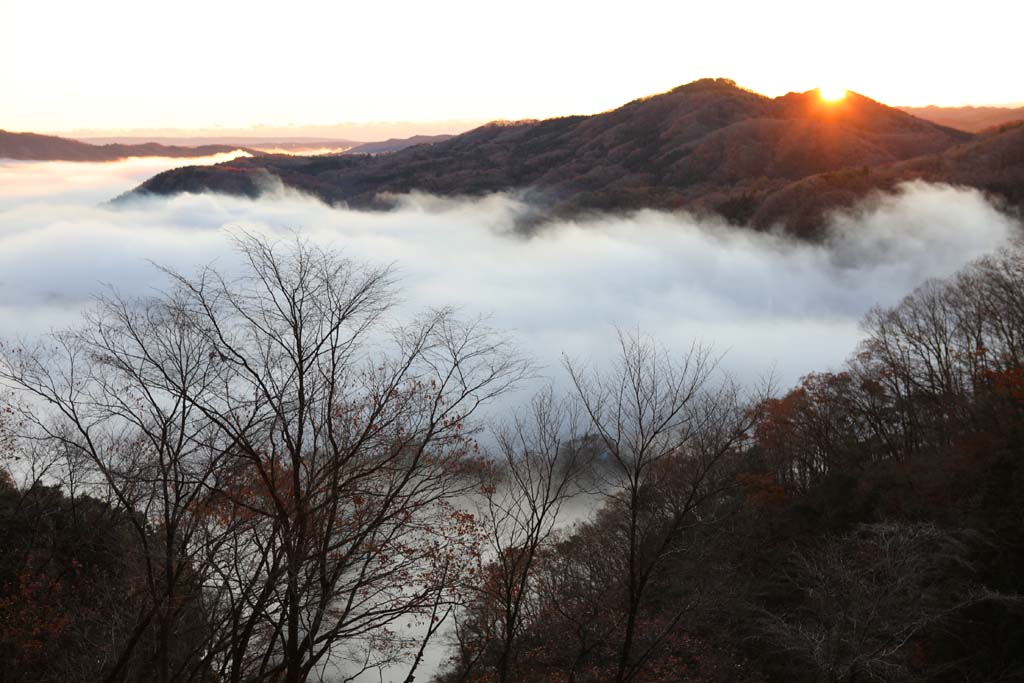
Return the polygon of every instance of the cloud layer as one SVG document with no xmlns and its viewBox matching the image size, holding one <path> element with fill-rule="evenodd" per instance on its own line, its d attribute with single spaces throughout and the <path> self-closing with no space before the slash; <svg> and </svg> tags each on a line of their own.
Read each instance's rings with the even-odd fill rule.
<svg viewBox="0 0 1024 683">
<path fill-rule="evenodd" d="M 439 305 L 458 305 L 468 314 L 491 314 L 493 325 L 515 332 L 523 348 L 547 366 L 557 365 L 560 354 L 600 358 L 608 351 L 614 327 L 639 328 L 672 348 L 685 348 L 696 337 L 727 353 L 725 366 L 747 378 L 758 376 L 774 366 L 779 379 L 787 384 L 808 371 L 833 367 L 849 354 L 859 337 L 858 320 L 871 305 L 891 305 L 927 278 L 948 276 L 970 260 L 1000 246 L 1018 226 L 974 191 L 913 183 L 895 195 L 876 197 L 848 213 L 834 216 L 827 243 L 813 245 L 678 214 L 647 212 L 553 224 L 528 239 L 512 231 L 516 215 L 529 209 L 512 196 L 498 195 L 473 200 L 452 200 L 414 194 L 404 197 L 392 213 L 371 213 L 336 209 L 285 190 L 257 201 L 205 194 L 141 200 L 113 208 L 101 203 L 178 160 L 137 160 L 107 164 L 3 164 L 0 172 L 0 336 L 30 335 L 74 320 L 78 310 L 104 282 L 128 293 L 143 293 L 164 282 L 147 260 L 186 269 L 215 260 L 230 268 L 233 261 L 224 227 L 237 227 L 274 233 L 298 230 L 359 260 L 396 264 L 406 311 Z"/>
<path fill-rule="evenodd" d="M 891 305 L 927 278 L 948 276 L 970 260 L 1002 245 L 1020 227 L 973 191 L 920 184 L 907 185 L 896 195 L 875 197 L 851 212 L 834 216 L 827 243 L 813 245 L 682 215 L 651 212 L 558 223 L 525 238 L 514 230 L 517 215 L 530 209 L 511 196 L 496 195 L 476 200 L 451 200 L 415 194 L 404 197 L 395 212 L 372 213 L 335 209 L 284 189 L 257 201 L 213 195 L 192 195 L 140 200 L 113 207 L 102 202 L 181 160 L 136 160 L 107 164 L 47 163 L 0 163 L 0 337 L 30 336 L 71 322 L 103 282 L 127 293 L 145 294 L 165 282 L 148 260 L 186 270 L 215 260 L 226 269 L 236 267 L 225 228 L 239 228 L 286 235 L 294 229 L 362 261 L 394 263 L 401 282 L 402 313 L 410 314 L 426 306 L 457 305 L 468 315 L 491 314 L 493 326 L 514 332 L 525 351 L 534 355 L 557 384 L 562 375 L 557 367 L 561 353 L 598 362 L 611 351 L 615 326 L 640 329 L 671 348 L 684 349 L 697 338 L 726 353 L 724 367 L 751 383 L 773 368 L 783 387 L 807 372 L 836 366 L 850 353 L 860 336 L 858 321 L 871 305 Z M 424 674 L 436 668 L 446 652 L 437 645 L 429 649 Z"/>
</svg>

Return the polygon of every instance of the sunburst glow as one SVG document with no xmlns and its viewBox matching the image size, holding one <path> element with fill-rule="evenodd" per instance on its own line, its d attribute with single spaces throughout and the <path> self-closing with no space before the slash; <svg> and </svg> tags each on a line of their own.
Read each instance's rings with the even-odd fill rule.
<svg viewBox="0 0 1024 683">
<path fill-rule="evenodd" d="M 822 86 L 818 90 L 821 99 L 827 102 L 835 102 L 844 99 L 847 94 L 847 90 L 843 88 L 834 86 Z"/>
</svg>

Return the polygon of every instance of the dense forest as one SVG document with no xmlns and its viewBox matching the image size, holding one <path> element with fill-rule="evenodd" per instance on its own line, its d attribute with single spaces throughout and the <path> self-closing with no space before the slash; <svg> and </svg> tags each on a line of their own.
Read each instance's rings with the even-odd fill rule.
<svg viewBox="0 0 1024 683">
<path fill-rule="evenodd" d="M 102 294 L 74 327 L 33 343 L 7 343 L 0 353 L 0 681 L 194 681 L 425 680 L 425 654 L 447 652 L 438 683 L 613 681 L 1004 681 L 1024 679 L 1024 247 L 1019 244 L 972 264 L 954 278 L 926 283 L 893 308 L 873 310 L 864 320 L 864 340 L 841 370 L 811 374 L 791 389 L 729 378 L 711 347 L 669 350 L 640 334 L 618 334 L 616 362 L 602 367 L 566 358 L 562 381 L 524 400 L 512 389 L 536 383 L 537 370 L 501 332 L 442 308 L 397 323 L 392 271 L 356 263 L 299 238 L 281 243 L 238 233 L 241 276 L 206 268 L 191 276 L 167 269 L 168 287 L 148 297 Z"/>
</svg>

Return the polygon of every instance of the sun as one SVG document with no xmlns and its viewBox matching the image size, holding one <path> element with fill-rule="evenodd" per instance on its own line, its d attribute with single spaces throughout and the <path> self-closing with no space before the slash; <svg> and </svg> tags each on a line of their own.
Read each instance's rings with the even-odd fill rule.
<svg viewBox="0 0 1024 683">
<path fill-rule="evenodd" d="M 818 88 L 819 95 L 824 102 L 836 102 L 845 98 L 847 94 L 847 90 L 843 88 L 835 86 L 823 86 Z"/>
</svg>

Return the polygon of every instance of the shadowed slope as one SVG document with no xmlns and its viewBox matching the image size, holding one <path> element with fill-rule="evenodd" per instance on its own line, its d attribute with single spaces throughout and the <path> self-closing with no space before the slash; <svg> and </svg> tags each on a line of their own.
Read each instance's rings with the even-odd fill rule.
<svg viewBox="0 0 1024 683">
<path fill-rule="evenodd" d="M 598 210 L 679 209 L 720 214 L 730 221 L 766 227 L 778 222 L 801 234 L 813 233 L 828 209 L 859 193 L 861 186 L 889 187 L 905 160 L 940 155 L 974 140 L 975 136 L 919 119 L 852 92 L 840 102 L 824 103 L 815 90 L 772 99 L 746 90 L 725 79 L 705 79 L 592 116 L 573 116 L 540 121 L 494 122 L 439 143 L 419 145 L 385 155 L 308 158 L 269 156 L 201 169 L 177 169 L 153 177 L 134 192 L 153 194 L 211 191 L 258 196 L 268 187 L 268 175 L 332 204 L 345 204 L 359 208 L 388 208 L 390 194 L 420 191 L 446 196 L 477 195 L 500 191 L 522 191 L 548 217 L 565 217 Z M 856 188 L 796 206 L 788 198 L 803 194 L 801 181 L 836 172 L 854 177 Z"/>
</svg>

